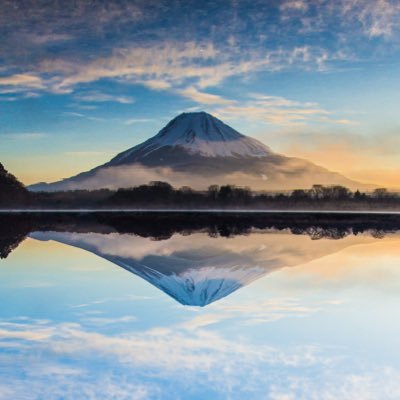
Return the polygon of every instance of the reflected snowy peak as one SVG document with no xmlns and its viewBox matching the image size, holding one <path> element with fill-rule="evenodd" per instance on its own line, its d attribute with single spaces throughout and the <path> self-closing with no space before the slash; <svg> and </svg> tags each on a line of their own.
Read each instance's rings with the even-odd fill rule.
<svg viewBox="0 0 400 400">
<path fill-rule="evenodd" d="M 182 304 L 190 306 L 205 306 L 225 297 L 276 269 L 301 264 L 334 252 L 353 244 L 374 240 L 364 236 L 347 238 L 337 241 L 328 240 L 322 241 L 314 241 L 305 236 L 268 232 L 259 233 L 231 238 L 212 238 L 203 234 L 196 234 L 188 236 L 175 235 L 166 241 L 156 241 L 128 234 L 73 233 L 69 232 L 34 232 L 29 235 L 35 239 L 43 241 L 51 240 L 86 250 L 111 262 L 144 279 Z"/>
</svg>

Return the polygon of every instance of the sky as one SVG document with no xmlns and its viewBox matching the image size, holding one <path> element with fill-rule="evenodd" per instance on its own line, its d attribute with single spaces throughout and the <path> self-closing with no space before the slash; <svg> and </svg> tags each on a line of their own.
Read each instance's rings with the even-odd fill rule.
<svg viewBox="0 0 400 400">
<path fill-rule="evenodd" d="M 218 117 L 242 133 L 257 138 L 278 152 L 307 159 L 359 181 L 376 183 L 388 187 L 400 187 L 399 117 L 400 85 L 400 1 L 388 0 L 269 0 L 203 0 L 143 0 L 99 1 L 79 0 L 72 2 L 29 0 L 3 0 L 0 6 L 0 162 L 26 184 L 55 180 L 73 175 L 106 162 L 116 154 L 154 135 L 171 119 L 181 112 L 204 110 Z"/>
</svg>

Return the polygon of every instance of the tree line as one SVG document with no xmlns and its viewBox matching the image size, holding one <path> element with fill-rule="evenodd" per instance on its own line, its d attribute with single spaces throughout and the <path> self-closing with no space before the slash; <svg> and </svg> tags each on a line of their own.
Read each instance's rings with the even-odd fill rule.
<svg viewBox="0 0 400 400">
<path fill-rule="evenodd" d="M 221 209 L 225 208 L 238 209 L 356 209 L 387 209 L 400 210 L 400 195 L 383 188 L 376 189 L 370 193 L 361 192 L 358 190 L 354 192 L 345 187 L 336 185 L 330 186 L 314 185 L 309 189 L 299 189 L 282 193 L 272 193 L 254 192 L 249 188 L 230 185 L 212 185 L 206 190 L 195 190 L 189 187 L 175 188 L 167 182 L 155 181 L 147 184 L 129 188 L 122 188 L 115 191 L 105 189 L 92 191 L 82 190 L 59 192 L 40 192 L 31 194 L 31 205 L 35 207 L 96 208 L 163 208 L 190 209 L 194 208 L 207 209 Z"/>
</svg>

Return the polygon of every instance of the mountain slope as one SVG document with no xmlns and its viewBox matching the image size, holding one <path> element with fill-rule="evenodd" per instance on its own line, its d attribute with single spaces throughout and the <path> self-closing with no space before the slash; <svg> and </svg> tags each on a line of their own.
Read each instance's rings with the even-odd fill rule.
<svg viewBox="0 0 400 400">
<path fill-rule="evenodd" d="M 28 196 L 28 192 L 23 184 L 13 175 L 7 171 L 0 162 L 0 206 L 12 206 L 20 204 L 27 200 Z"/>
<path fill-rule="evenodd" d="M 105 164 L 71 178 L 50 184 L 38 184 L 30 186 L 30 190 L 47 190 L 94 189 L 104 187 L 114 189 L 146 183 L 152 180 L 164 180 L 176 186 L 186 185 L 198 188 L 205 188 L 211 184 L 228 184 L 247 185 L 254 189 L 278 190 L 283 189 L 307 188 L 314 184 L 339 184 L 354 188 L 363 187 L 360 184 L 305 160 L 288 157 L 275 153 L 268 147 L 257 140 L 243 135 L 209 114 L 202 112 L 181 114 L 168 123 L 158 134 L 144 142 L 121 153 Z"/>
</svg>

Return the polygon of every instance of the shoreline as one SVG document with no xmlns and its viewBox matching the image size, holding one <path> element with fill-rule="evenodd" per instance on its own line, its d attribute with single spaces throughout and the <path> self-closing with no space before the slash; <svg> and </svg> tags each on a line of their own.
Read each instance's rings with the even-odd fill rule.
<svg viewBox="0 0 400 400">
<path fill-rule="evenodd" d="M 337 214 L 372 215 L 400 215 L 400 211 L 382 210 L 307 210 L 301 209 L 297 210 L 279 209 L 260 210 L 256 209 L 180 209 L 182 210 L 174 209 L 0 209 L 0 214 L 29 214 L 52 213 L 84 213 L 88 214 L 95 213 L 144 213 L 149 214 L 153 213 L 158 214 L 189 214 L 193 213 L 212 214 Z"/>
</svg>

